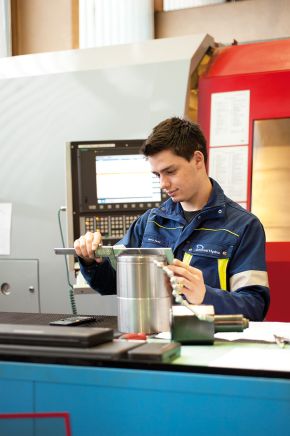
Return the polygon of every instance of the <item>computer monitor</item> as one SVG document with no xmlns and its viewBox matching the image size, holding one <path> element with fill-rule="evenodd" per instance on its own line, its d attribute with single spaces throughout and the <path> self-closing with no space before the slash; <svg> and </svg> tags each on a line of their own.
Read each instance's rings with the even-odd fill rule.
<svg viewBox="0 0 290 436">
<path fill-rule="evenodd" d="M 139 154 L 119 154 L 115 155 L 96 155 L 96 200 L 99 205 L 112 204 L 129 204 L 161 202 L 161 193 L 158 178 L 151 172 L 149 164 L 145 157 Z"/>
</svg>

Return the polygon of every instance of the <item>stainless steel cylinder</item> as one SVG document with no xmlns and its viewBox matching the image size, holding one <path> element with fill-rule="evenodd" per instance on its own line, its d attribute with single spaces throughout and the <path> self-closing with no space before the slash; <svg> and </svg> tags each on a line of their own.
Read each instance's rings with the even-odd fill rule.
<svg viewBox="0 0 290 436">
<path fill-rule="evenodd" d="M 163 270 L 156 265 L 156 261 L 166 264 L 166 257 L 162 255 L 138 254 L 138 249 L 135 253 L 131 251 L 130 254 L 123 253 L 117 257 L 117 290 L 118 312 L 118 328 L 120 332 L 129 333 L 137 333 L 141 332 L 149 334 L 170 330 L 170 322 L 171 295 L 168 291 L 165 284 L 165 276 Z"/>
</svg>

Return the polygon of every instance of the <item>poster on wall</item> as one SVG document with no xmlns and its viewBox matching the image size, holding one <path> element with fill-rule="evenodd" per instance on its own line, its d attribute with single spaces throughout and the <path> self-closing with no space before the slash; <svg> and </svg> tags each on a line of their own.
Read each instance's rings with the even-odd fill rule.
<svg viewBox="0 0 290 436">
<path fill-rule="evenodd" d="M 13 203 L 0 203 L 0 255 L 10 255 L 10 248 L 11 228 L 12 205 L 12 204 Z"/>
<path fill-rule="evenodd" d="M 247 191 L 248 169 L 248 146 L 234 146 L 232 147 L 218 147 L 210 149 L 209 164 L 209 175 L 221 185 L 226 195 L 241 205 L 246 208 L 247 204 Z"/>
<path fill-rule="evenodd" d="M 243 91 L 238 91 L 215 93 L 211 94 L 211 112 L 210 135 L 210 146 L 220 146 L 245 145 L 249 143 L 249 120 L 250 98 L 250 90 L 241 90 Z"/>
</svg>

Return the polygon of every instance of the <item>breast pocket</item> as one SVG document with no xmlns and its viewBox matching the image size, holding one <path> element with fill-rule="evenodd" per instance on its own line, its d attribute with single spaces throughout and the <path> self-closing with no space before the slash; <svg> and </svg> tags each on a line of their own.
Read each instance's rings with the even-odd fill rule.
<svg viewBox="0 0 290 436">
<path fill-rule="evenodd" d="M 203 273 L 204 280 L 207 285 L 224 290 L 228 289 L 227 267 L 233 250 L 233 246 L 227 246 L 225 245 L 198 243 L 188 244 L 185 248 L 184 256 L 183 260 L 188 264 L 201 270 Z"/>
</svg>

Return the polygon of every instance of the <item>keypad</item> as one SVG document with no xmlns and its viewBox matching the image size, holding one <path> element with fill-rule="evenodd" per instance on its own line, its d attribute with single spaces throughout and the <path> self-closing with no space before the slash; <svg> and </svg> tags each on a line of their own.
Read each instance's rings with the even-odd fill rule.
<svg viewBox="0 0 290 436">
<path fill-rule="evenodd" d="M 93 232 L 99 229 L 103 237 L 103 242 L 107 239 L 114 239 L 118 240 L 122 238 L 129 228 L 133 221 L 135 221 L 139 216 L 138 214 L 126 215 L 117 215 L 115 214 L 111 216 L 91 216 L 83 218 L 84 220 L 84 230 L 85 232 L 89 231 Z"/>
</svg>

